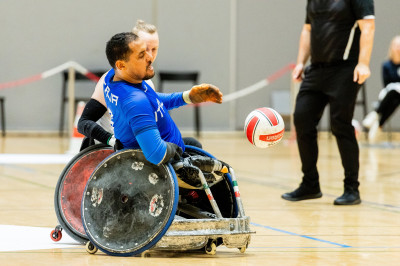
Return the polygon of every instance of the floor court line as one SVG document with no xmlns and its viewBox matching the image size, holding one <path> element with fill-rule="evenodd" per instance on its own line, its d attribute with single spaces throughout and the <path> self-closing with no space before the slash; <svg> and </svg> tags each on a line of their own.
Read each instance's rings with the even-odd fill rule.
<svg viewBox="0 0 400 266">
<path fill-rule="evenodd" d="M 317 238 L 299 234 L 276 228 L 259 224 L 255 223 L 252 222 L 251 225 L 264 228 L 267 229 L 283 233 L 288 234 L 293 236 L 297 236 L 302 237 L 308 239 L 317 241 L 334 245 L 344 248 L 351 248 L 352 246 L 341 244 L 325 240 Z"/>
</svg>

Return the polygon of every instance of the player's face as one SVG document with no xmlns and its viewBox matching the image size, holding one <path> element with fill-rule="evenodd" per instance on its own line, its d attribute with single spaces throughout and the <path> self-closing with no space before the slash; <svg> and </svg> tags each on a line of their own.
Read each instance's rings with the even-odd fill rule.
<svg viewBox="0 0 400 266">
<path fill-rule="evenodd" d="M 133 51 L 130 56 L 126 64 L 126 73 L 130 79 L 139 82 L 143 80 L 151 79 L 155 74 L 152 64 L 153 60 L 154 61 L 152 56 L 147 50 L 147 45 L 143 40 L 139 39 L 129 44 L 131 50 Z"/>
<path fill-rule="evenodd" d="M 145 42 L 147 46 L 147 52 L 151 54 L 153 58 L 153 62 L 154 62 L 157 56 L 159 47 L 159 37 L 157 32 L 153 33 L 152 34 L 147 32 L 141 31 L 139 31 L 138 34 L 139 38 Z"/>
</svg>

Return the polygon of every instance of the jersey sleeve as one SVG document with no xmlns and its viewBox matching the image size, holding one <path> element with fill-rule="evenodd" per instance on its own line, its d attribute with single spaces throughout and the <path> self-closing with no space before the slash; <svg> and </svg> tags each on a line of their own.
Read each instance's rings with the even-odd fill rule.
<svg viewBox="0 0 400 266">
<path fill-rule="evenodd" d="M 157 92 L 157 95 L 167 109 L 168 110 L 174 109 L 187 104 L 184 100 L 183 97 L 183 92 L 173 93 L 161 93 Z"/>
<path fill-rule="evenodd" d="M 364 19 L 371 19 L 375 18 L 374 7 L 374 1 L 372 0 L 353 0 L 352 3 L 353 7 L 356 17 L 357 20 Z"/>
<path fill-rule="evenodd" d="M 143 131 L 139 134 L 135 136 L 143 153 L 148 161 L 152 163 L 157 165 L 161 163 L 166 155 L 167 149 L 167 142 L 163 141 L 157 129 L 152 129 Z"/>
</svg>

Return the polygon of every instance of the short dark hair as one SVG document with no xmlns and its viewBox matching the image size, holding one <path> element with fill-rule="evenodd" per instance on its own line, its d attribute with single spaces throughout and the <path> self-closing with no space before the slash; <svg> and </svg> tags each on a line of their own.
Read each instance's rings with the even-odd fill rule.
<svg viewBox="0 0 400 266">
<path fill-rule="evenodd" d="M 139 37 L 137 35 L 131 32 L 122 32 L 124 33 L 119 33 L 114 35 L 107 43 L 106 48 L 106 55 L 110 65 L 114 68 L 117 60 L 128 60 L 129 57 L 132 51 L 131 50 L 129 46 L 129 45 L 132 41 L 136 41 Z"/>
</svg>

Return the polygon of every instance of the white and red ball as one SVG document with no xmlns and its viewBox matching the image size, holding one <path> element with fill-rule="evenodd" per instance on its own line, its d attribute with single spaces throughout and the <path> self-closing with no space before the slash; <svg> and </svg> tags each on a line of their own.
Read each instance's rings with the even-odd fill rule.
<svg viewBox="0 0 400 266">
<path fill-rule="evenodd" d="M 254 110 L 248 115 L 245 121 L 244 131 L 250 143 L 257 147 L 262 148 L 266 148 L 276 144 L 282 139 L 284 132 L 284 122 L 281 116 L 278 112 L 271 108 L 262 107 Z"/>
</svg>

